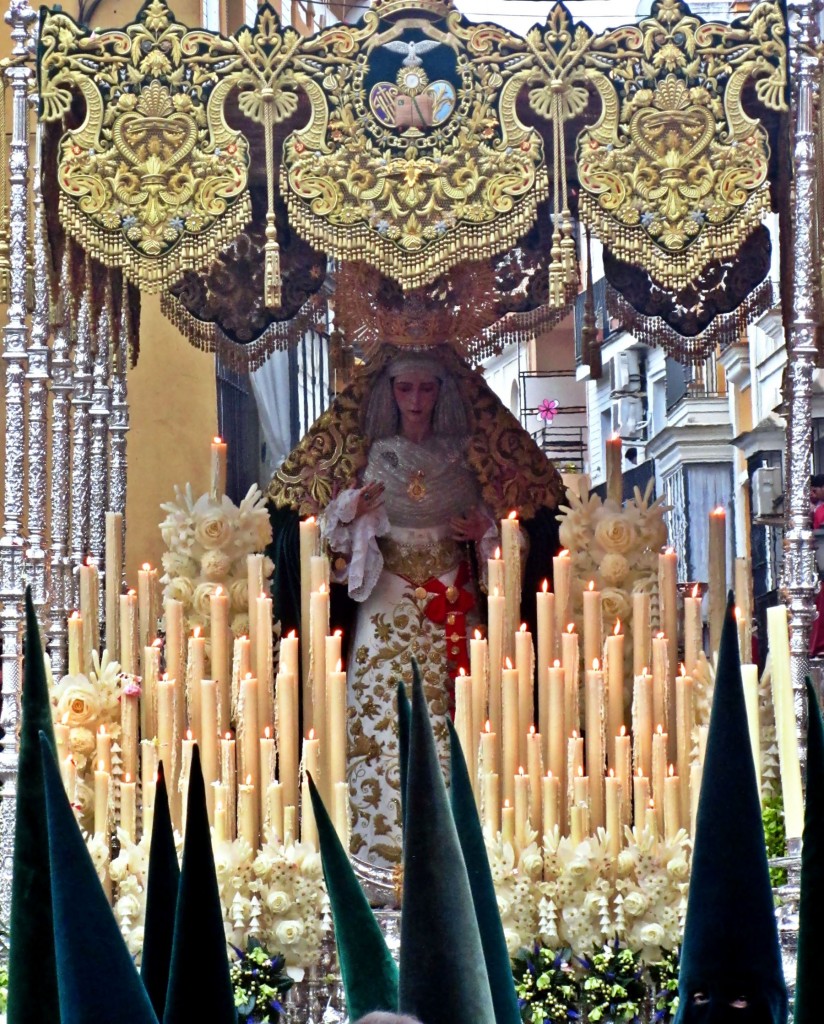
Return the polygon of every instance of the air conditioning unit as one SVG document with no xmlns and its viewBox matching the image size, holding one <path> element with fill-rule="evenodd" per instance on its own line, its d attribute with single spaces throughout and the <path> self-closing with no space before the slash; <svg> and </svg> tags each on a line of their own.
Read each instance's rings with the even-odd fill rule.
<svg viewBox="0 0 824 1024">
<path fill-rule="evenodd" d="M 762 517 L 775 515 L 777 511 L 777 503 L 782 494 L 780 467 L 762 466 L 755 470 L 752 477 L 752 500 L 753 512 L 756 517 Z"/>
<path fill-rule="evenodd" d="M 627 439 L 638 439 L 643 437 L 647 424 L 643 416 L 643 403 L 641 399 L 636 397 L 622 397 L 617 401 L 618 421 L 616 428 L 621 437 Z"/>
<path fill-rule="evenodd" d="M 612 372 L 611 388 L 613 395 L 628 394 L 637 394 L 640 390 L 641 379 L 639 354 L 632 350 L 627 350 L 616 354 L 611 362 Z"/>
</svg>

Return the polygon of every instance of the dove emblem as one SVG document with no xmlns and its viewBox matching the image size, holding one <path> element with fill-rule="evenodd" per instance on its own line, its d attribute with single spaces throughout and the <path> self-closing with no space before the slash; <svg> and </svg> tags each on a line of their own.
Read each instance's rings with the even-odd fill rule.
<svg viewBox="0 0 824 1024">
<path fill-rule="evenodd" d="M 416 41 L 396 40 L 384 44 L 383 48 L 395 53 L 404 54 L 403 67 L 417 67 L 422 65 L 422 55 L 441 45 L 440 41 L 432 40 L 420 40 Z"/>
</svg>

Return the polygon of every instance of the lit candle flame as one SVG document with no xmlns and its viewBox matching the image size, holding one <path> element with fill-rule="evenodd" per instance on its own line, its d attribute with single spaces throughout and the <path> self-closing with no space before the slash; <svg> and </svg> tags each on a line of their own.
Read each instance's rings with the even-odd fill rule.
<svg viewBox="0 0 824 1024">
<path fill-rule="evenodd" d="M 724 507 L 719 505 L 714 509 L 711 514 L 715 516 L 724 517 L 726 514 Z"/>
<path fill-rule="evenodd" d="M 231 741 L 232 739 L 232 735 L 231 731 L 227 731 L 225 735 L 225 740 L 227 741 Z"/>
<path fill-rule="evenodd" d="M 577 774 L 579 778 L 583 778 L 584 776 L 584 770 L 583 768 L 580 764 L 577 769 Z"/>
<path fill-rule="evenodd" d="M 560 660 L 556 658 L 554 661 L 554 668 L 557 669 L 561 668 L 561 664 Z"/>
<path fill-rule="evenodd" d="M 482 635 L 480 630 L 476 628 L 474 631 L 474 639 L 476 640 L 480 640 L 482 639 Z"/>
<path fill-rule="evenodd" d="M 297 635 L 296 631 L 297 630 L 291 629 L 287 635 L 287 639 L 296 639 Z"/>
<path fill-rule="evenodd" d="M 342 672 L 342 660 L 338 659 L 336 663 L 336 666 L 335 671 L 339 673 Z"/>
<path fill-rule="evenodd" d="M 246 784 L 247 786 L 251 786 L 252 782 L 252 776 L 251 774 L 247 774 L 246 779 Z"/>
<path fill-rule="evenodd" d="M 159 651 L 161 649 L 163 642 L 161 638 L 157 638 L 153 641 L 151 646 Z"/>
<path fill-rule="evenodd" d="M 491 724 L 489 720 L 486 720 L 484 728 L 486 733 L 489 734 L 491 733 Z"/>
<path fill-rule="evenodd" d="M 656 635 L 656 639 L 666 639 L 665 634 L 663 631 L 659 631 Z"/>
<path fill-rule="evenodd" d="M 151 567 L 150 563 L 146 562 L 145 561 L 142 565 L 142 570 L 146 571 L 150 571 Z M 88 561 L 87 559 L 87 563 L 88 565 Z"/>
<path fill-rule="evenodd" d="M 466 677 L 466 672 L 463 666 L 460 666 L 458 671 L 459 677 Z"/>
<path fill-rule="evenodd" d="M 692 596 L 694 599 L 699 597 L 699 585 L 697 582 L 693 587 L 692 592 Z"/>
<path fill-rule="evenodd" d="M 310 740 L 314 740 L 315 738 L 315 732 L 314 728 L 310 728 L 308 736 L 309 741 Z"/>
<path fill-rule="evenodd" d="M 217 435 L 213 437 L 213 443 L 217 444 L 221 444 L 222 442 L 222 437 Z"/>
<path fill-rule="evenodd" d="M 560 550 L 557 557 L 561 558 L 568 557 L 570 553 L 569 550 L 564 548 Z"/>
<path fill-rule="evenodd" d="M 131 781 L 131 777 L 130 773 L 126 772 L 124 776 L 124 780 L 123 781 L 128 785 Z"/>
<path fill-rule="evenodd" d="M 510 806 L 510 802 L 508 798 L 507 797 L 504 801 L 504 805 L 503 806 L 508 809 Z"/>
<path fill-rule="evenodd" d="M 106 732 L 105 725 L 101 724 L 99 727 L 98 733 L 102 736 L 106 735 Z"/>
<path fill-rule="evenodd" d="M 518 630 L 522 633 L 526 633 L 527 629 L 527 624 L 522 622 Z"/>
<path fill-rule="evenodd" d="M 547 579 L 542 580 L 542 591 L 543 593 L 547 593 L 549 589 L 549 584 Z"/>
<path fill-rule="evenodd" d="M 594 580 L 590 580 L 588 586 L 588 590 L 592 592 L 592 590 L 593 592 L 595 587 Z"/>
<path fill-rule="evenodd" d="M 494 551 L 494 559 L 496 560 L 500 560 L 501 556 L 501 551 L 500 547 L 496 547 Z"/>
<path fill-rule="evenodd" d="M 596 672 L 599 671 L 600 667 L 600 663 L 598 658 L 594 658 L 592 664 L 592 670 Z"/>
<path fill-rule="evenodd" d="M 316 520 L 315 521 L 315 516 L 310 516 L 304 521 L 307 523 L 314 524 Z"/>
<path fill-rule="evenodd" d="M 662 724 L 659 724 L 656 731 L 659 736 L 663 736 L 663 728 Z"/>
<path fill-rule="evenodd" d="M 213 597 L 219 597 L 223 594 L 223 589 L 221 585 L 218 585 L 215 589 Z"/>
<path fill-rule="evenodd" d="M 608 773 L 610 778 L 614 778 L 615 777 L 615 773 L 613 768 L 610 768 Z"/>
<path fill-rule="evenodd" d="M 520 777 L 522 777 L 525 775 L 524 768 L 521 766 L 519 766 L 518 771 Z"/>
<path fill-rule="evenodd" d="M 649 674 L 648 670 L 648 666 L 644 665 L 646 666 L 643 666 L 641 675 L 643 676 L 647 676 Z"/>
<path fill-rule="evenodd" d="M 641 767 L 639 767 L 636 774 L 636 777 L 640 779 L 644 777 L 643 772 Z"/>
<path fill-rule="evenodd" d="M 498 597 L 500 596 L 499 587 L 495 585 L 493 596 L 497 598 Z"/>
<path fill-rule="evenodd" d="M 669 765 L 669 769 L 668 771 L 669 777 L 674 777 L 675 773 L 674 770 L 674 766 L 672 763 Z"/>
<path fill-rule="evenodd" d="M 70 617 L 72 620 L 76 620 L 80 618 L 80 613 L 77 611 L 73 611 Z"/>
<path fill-rule="evenodd" d="M 620 619 L 617 619 L 613 630 L 613 635 L 618 636 L 621 632 L 621 624 Z"/>
<path fill-rule="evenodd" d="M 513 669 L 513 665 L 511 659 L 507 656 L 505 660 L 505 665 L 508 670 L 512 670 Z"/>
<path fill-rule="evenodd" d="M 516 510 L 511 510 L 508 515 L 507 518 L 510 520 L 515 520 L 518 518 L 518 514 Z"/>
<path fill-rule="evenodd" d="M 680 676 L 685 677 L 687 673 L 686 672 L 686 668 L 684 663 L 682 662 L 680 665 Z"/>
<path fill-rule="evenodd" d="M 127 595 L 128 597 L 132 597 L 136 596 L 136 592 L 133 588 L 129 588 L 127 591 Z"/>
<path fill-rule="evenodd" d="M 327 593 L 326 592 L 326 586 L 324 582 L 322 582 L 319 586 L 318 593 L 323 594 Z"/>
<path fill-rule="evenodd" d="M 735 618 L 738 622 L 742 617 L 742 612 L 740 606 L 736 605 L 734 609 Z"/>
<path fill-rule="evenodd" d="M 620 728 L 619 734 L 622 738 L 626 736 L 626 729 L 625 725 L 622 724 Z"/>
<path fill-rule="evenodd" d="M 101 772 L 105 772 L 105 761 L 101 758 L 98 762 L 98 770 Z"/>
<path fill-rule="evenodd" d="M 574 623 L 569 623 L 567 626 L 567 632 L 570 634 L 574 633 L 575 629 Z"/>
<path fill-rule="evenodd" d="M 571 733 L 571 737 L 572 739 L 576 739 L 578 738 L 578 734 L 577 730 L 573 729 Z"/>
<path fill-rule="evenodd" d="M 196 626 L 195 628 L 194 626 L 193 635 L 195 639 L 200 638 L 201 634 L 201 628 L 200 626 Z"/>
<path fill-rule="evenodd" d="M 191 729 L 187 729 L 187 732 L 186 737 L 188 741 L 192 741 L 193 739 L 193 734 Z"/>
<path fill-rule="evenodd" d="M 333 635 L 335 637 L 342 637 L 343 633 L 342 629 L 339 628 L 334 630 Z"/>
<path fill-rule="evenodd" d="M 245 679 L 247 680 L 251 680 L 253 677 L 251 672 L 247 672 L 245 675 Z"/>
<path fill-rule="evenodd" d="M 536 734 L 536 730 L 534 724 L 531 724 L 529 728 L 529 735 L 531 736 L 535 736 Z"/>
<path fill-rule="evenodd" d="M 264 730 L 264 738 L 268 740 L 269 739 L 271 738 L 271 731 L 269 726 L 267 725 Z"/>
<path fill-rule="evenodd" d="M 553 778 L 553 774 L 551 769 L 550 768 L 547 772 L 547 776 L 545 776 L 549 779 L 551 779 Z"/>
</svg>

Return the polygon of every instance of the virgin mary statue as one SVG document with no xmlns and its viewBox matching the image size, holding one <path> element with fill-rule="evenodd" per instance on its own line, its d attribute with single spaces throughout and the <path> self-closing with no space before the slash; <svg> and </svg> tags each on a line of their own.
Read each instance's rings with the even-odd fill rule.
<svg viewBox="0 0 824 1024">
<path fill-rule="evenodd" d="M 559 474 L 483 380 L 447 345 L 413 350 L 384 347 L 322 415 L 275 475 L 269 490 L 275 524 L 275 596 L 284 629 L 294 624 L 300 586 L 295 552 L 297 517 L 318 516 L 339 599 L 333 605 L 333 626 L 344 626 L 348 639 L 348 776 L 352 814 L 351 853 L 376 867 L 387 868 L 399 863 L 401 835 L 396 690 L 398 680 L 410 681 L 412 658 L 419 664 L 437 738 L 446 738 L 446 718 L 453 710 L 454 677 L 468 666 L 467 635 L 484 621 L 485 563 L 499 543 L 498 522 L 515 509 L 524 525 L 524 618 L 532 618 L 538 581 L 550 574 L 551 558 L 558 546 L 554 513 L 563 492 Z"/>
</svg>

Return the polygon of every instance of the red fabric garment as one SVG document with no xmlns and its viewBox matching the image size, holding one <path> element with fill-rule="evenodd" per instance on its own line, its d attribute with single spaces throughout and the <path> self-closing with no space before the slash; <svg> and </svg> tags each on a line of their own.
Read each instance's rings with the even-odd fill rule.
<svg viewBox="0 0 824 1024">
<path fill-rule="evenodd" d="M 439 578 L 431 577 L 422 588 L 432 595 L 423 612 L 432 623 L 445 626 L 447 658 L 450 680 L 454 678 L 462 667 L 467 674 L 469 670 L 466 617 L 467 612 L 476 606 L 475 596 L 466 587 L 471 575 L 468 563 L 464 561 L 460 565 L 454 582 L 451 586 L 444 584 Z M 449 703 L 453 703 L 452 696 Z"/>
<path fill-rule="evenodd" d="M 813 529 L 819 529 L 824 527 L 824 501 L 814 506 L 812 520 Z"/>
</svg>

